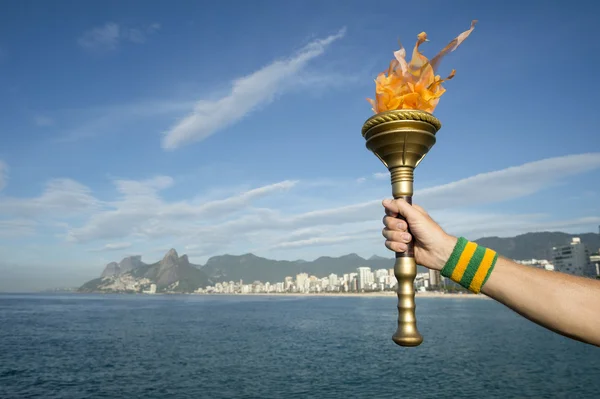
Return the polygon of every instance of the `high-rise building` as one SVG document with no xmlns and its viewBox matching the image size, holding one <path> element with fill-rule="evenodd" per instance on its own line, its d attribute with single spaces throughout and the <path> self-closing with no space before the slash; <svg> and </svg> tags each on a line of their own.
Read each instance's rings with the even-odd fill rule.
<svg viewBox="0 0 600 399">
<path fill-rule="evenodd" d="M 357 282 L 358 290 L 361 291 L 370 288 L 372 282 L 373 284 L 373 274 L 370 267 L 357 267 Z"/>
<path fill-rule="evenodd" d="M 332 273 L 332 274 L 329 275 L 329 286 L 334 287 L 338 286 L 338 280 L 339 280 L 337 275 Z"/>
<path fill-rule="evenodd" d="M 578 237 L 574 237 L 569 245 L 553 247 L 553 262 L 556 271 L 578 276 L 591 277 L 595 277 L 596 273 L 591 262 L 588 250 Z"/>
<path fill-rule="evenodd" d="M 440 271 L 432 269 L 429 269 L 429 283 L 430 287 L 435 288 L 439 287 L 441 283 L 441 280 Z"/>
<path fill-rule="evenodd" d="M 303 292 L 305 291 L 305 287 L 309 285 L 308 277 L 308 273 L 301 273 L 296 275 L 296 286 L 298 291 Z"/>
</svg>

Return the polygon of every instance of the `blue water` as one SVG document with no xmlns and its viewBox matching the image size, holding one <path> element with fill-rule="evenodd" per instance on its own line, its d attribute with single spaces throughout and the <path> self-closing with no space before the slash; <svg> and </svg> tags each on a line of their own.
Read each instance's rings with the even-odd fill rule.
<svg viewBox="0 0 600 399">
<path fill-rule="evenodd" d="M 0 398 L 212 398 L 600 398 L 600 349 L 558 336 L 525 320 L 491 300 L 424 298 L 417 301 L 418 326 L 426 341 L 418 348 L 400 348 L 389 339 L 395 330 L 396 298 L 340 297 L 263 297 L 80 295 L 0 295 Z"/>
</svg>

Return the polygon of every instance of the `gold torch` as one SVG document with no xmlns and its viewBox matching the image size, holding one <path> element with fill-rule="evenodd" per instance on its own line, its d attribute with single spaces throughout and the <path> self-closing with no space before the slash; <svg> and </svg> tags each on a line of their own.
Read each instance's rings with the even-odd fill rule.
<svg viewBox="0 0 600 399">
<path fill-rule="evenodd" d="M 445 80 L 435 73 L 443 56 L 455 50 L 472 32 L 477 21 L 472 21 L 470 29 L 464 32 L 454 39 L 430 61 L 419 52 L 419 46 L 428 39 L 425 31 L 419 34 L 410 62 L 406 62 L 406 52 L 401 44 L 387 71 L 380 73 L 376 80 L 376 100 L 367 99 L 372 104 L 375 115 L 369 118 L 363 125 L 362 134 L 366 141 L 366 147 L 374 153 L 388 169 L 391 175 L 392 191 L 394 199 L 402 198 L 412 204 L 414 170 L 436 142 L 436 133 L 441 127 L 441 123 L 432 113 L 445 90 L 441 84 L 455 76 L 454 69 Z M 423 339 L 416 326 L 414 281 L 417 269 L 414 254 L 414 240 L 410 241 L 407 251 L 396 254 L 394 273 L 397 279 L 398 311 L 398 329 L 391 339 L 400 346 L 419 346 Z"/>
</svg>

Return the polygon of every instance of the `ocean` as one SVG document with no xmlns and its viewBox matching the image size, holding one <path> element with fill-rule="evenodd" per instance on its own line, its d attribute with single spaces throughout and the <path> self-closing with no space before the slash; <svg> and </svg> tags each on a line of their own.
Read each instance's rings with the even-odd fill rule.
<svg viewBox="0 0 600 399">
<path fill-rule="evenodd" d="M 15 295 L 2 294 L 0 298 L 0 398 L 80 399 L 85 398 L 262 398 L 600 398 L 600 349 L 556 335 L 524 319 L 494 301 L 456 298 L 417 298 L 418 325 L 425 342 L 417 348 L 401 348 L 391 341 L 397 318 L 396 297 L 193 296 L 87 295 Z"/>
</svg>

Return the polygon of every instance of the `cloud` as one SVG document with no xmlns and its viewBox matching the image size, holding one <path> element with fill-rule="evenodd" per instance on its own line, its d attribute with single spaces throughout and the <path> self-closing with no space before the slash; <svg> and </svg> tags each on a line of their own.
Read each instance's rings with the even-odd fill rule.
<svg viewBox="0 0 600 399">
<path fill-rule="evenodd" d="M 103 203 L 93 196 L 89 188 L 73 180 L 63 178 L 61 179 L 53 179 L 48 182 L 43 192 L 39 197 L 27 198 L 20 198 L 6 197 L 0 198 L 0 215 L 9 215 L 13 217 L 32 218 L 39 218 L 41 217 L 54 219 L 59 218 L 63 219 L 84 212 L 89 212 L 99 209 Z"/>
<path fill-rule="evenodd" d="M 300 248 L 310 246 L 322 246 L 343 243 L 351 241 L 362 238 L 363 237 L 357 236 L 353 236 L 335 235 L 337 236 L 323 237 L 315 237 L 308 239 L 282 242 L 272 246 L 271 249 Z"/>
<path fill-rule="evenodd" d="M 36 223 L 31 220 L 16 219 L 12 220 L 0 220 L 0 237 L 4 237 L 11 238 L 21 236 L 31 235 L 35 233 Z"/>
<path fill-rule="evenodd" d="M 133 245 L 132 244 L 128 242 L 119 242 L 115 243 L 109 243 L 104 245 L 103 247 L 95 249 L 91 249 L 88 251 L 92 252 L 96 252 L 113 251 L 129 248 Z"/>
<path fill-rule="evenodd" d="M 67 236 L 68 240 L 74 242 L 85 242 L 101 239 L 111 239 L 132 236 L 149 238 L 186 235 L 193 235 L 192 232 L 204 224 L 227 217 L 248 207 L 254 201 L 267 196 L 287 191 L 297 183 L 293 181 L 285 181 L 253 189 L 222 199 L 197 204 L 186 201 L 167 203 L 159 197 L 158 192 L 170 186 L 172 178 L 164 176 L 160 176 L 155 178 L 143 181 L 135 181 L 119 180 L 115 182 L 118 191 L 124 196 L 117 201 L 106 203 L 107 209 L 93 215 L 83 227 L 69 229 Z"/>
<path fill-rule="evenodd" d="M 58 111 L 56 115 L 73 121 L 58 137 L 52 139 L 58 142 L 74 142 L 84 139 L 88 139 L 100 135 L 113 134 L 125 131 L 139 125 L 140 121 L 149 122 L 155 122 L 156 118 L 173 117 L 187 110 L 193 105 L 193 101 L 157 100 L 142 99 L 133 102 L 104 106 L 99 106 L 77 109 L 69 109 Z"/>
<path fill-rule="evenodd" d="M 230 94 L 215 101 L 201 101 L 197 103 L 193 112 L 177 123 L 166 132 L 162 144 L 164 149 L 172 150 L 192 142 L 200 141 L 221 130 L 237 122 L 261 106 L 270 103 L 276 95 L 281 93 L 287 89 L 290 79 L 303 69 L 311 60 L 323 54 L 328 46 L 345 35 L 345 28 L 337 33 L 326 38 L 313 41 L 290 58 L 276 61 L 249 75 L 233 81 Z"/>
<path fill-rule="evenodd" d="M 40 115 L 34 117 L 34 124 L 39 127 L 45 127 L 50 126 L 54 124 L 54 120 L 51 118 L 46 116 Z"/>
<path fill-rule="evenodd" d="M 90 50 L 103 50 L 107 51 L 114 50 L 117 48 L 120 38 L 120 29 L 119 25 L 110 22 L 101 27 L 96 27 L 85 32 L 78 40 L 78 44 L 85 49 Z"/>
<path fill-rule="evenodd" d="M 1 159 L 0 161 L 0 191 L 6 186 L 8 178 L 8 167 Z"/>
<path fill-rule="evenodd" d="M 305 257 L 310 249 L 325 245 L 333 247 L 327 254 L 337 251 L 371 253 L 383 247 L 381 234 L 383 211 L 379 195 L 368 195 L 369 200 L 342 204 L 339 199 L 348 197 L 324 198 L 321 189 L 306 182 L 286 180 L 238 191 L 222 188 L 219 195 L 201 201 L 198 197 L 170 200 L 162 193 L 175 186 L 176 181 L 169 176 L 158 175 L 144 180 L 118 179 L 112 181 L 118 194 L 114 200 L 102 201 L 94 197 L 88 187 L 69 179 L 55 179 L 48 182 L 42 194 L 33 198 L 0 197 L 0 217 L 7 229 L 17 225 L 23 234 L 28 234 L 49 219 L 52 227 L 61 231 L 60 237 L 74 244 L 99 243 L 92 252 L 122 249 L 123 243 L 137 242 L 141 245 L 154 248 L 173 247 L 190 249 L 195 256 L 208 256 L 226 252 L 262 252 L 263 256 L 292 258 Z M 561 220 L 554 215 L 527 212 L 514 214 L 497 211 L 473 211 L 473 206 L 496 203 L 537 193 L 561 183 L 565 178 L 600 167 L 600 154 L 584 154 L 547 159 L 475 176 L 423 190 L 418 193 L 419 201 L 447 231 L 473 238 L 492 235 L 511 235 L 540 230 L 588 229 L 600 222 L 597 216 L 582 215 Z M 451 196 L 457 196 L 463 200 L 454 202 Z"/>
<path fill-rule="evenodd" d="M 109 52 L 117 49 L 121 43 L 128 42 L 136 44 L 140 44 L 145 42 L 148 35 L 160 30 L 160 24 L 155 23 L 146 28 L 139 28 L 123 27 L 113 22 L 107 22 L 105 25 L 93 28 L 85 32 L 79 37 L 77 41 L 80 46 L 86 50 L 94 52 Z"/>
<path fill-rule="evenodd" d="M 388 171 L 384 172 L 378 172 L 373 174 L 373 178 L 378 180 L 389 179 L 390 179 L 390 172 Z"/>
<path fill-rule="evenodd" d="M 502 170 L 480 174 L 450 183 L 421 190 L 415 193 L 418 198 L 418 204 L 428 209 L 437 209 L 480 204 L 501 202 L 527 196 L 548 188 L 564 183 L 565 178 L 600 168 L 600 153 L 587 153 L 589 154 L 570 155 L 546 159 L 508 168 Z"/>
</svg>

